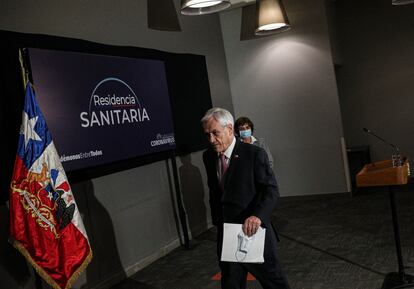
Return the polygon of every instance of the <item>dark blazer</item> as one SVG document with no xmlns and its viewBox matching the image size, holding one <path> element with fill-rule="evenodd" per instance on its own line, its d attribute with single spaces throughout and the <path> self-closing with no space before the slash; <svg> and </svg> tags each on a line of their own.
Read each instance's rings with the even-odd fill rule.
<svg viewBox="0 0 414 289">
<path fill-rule="evenodd" d="M 206 150 L 203 155 L 204 164 L 207 172 L 212 220 L 214 225 L 220 225 L 224 222 L 229 223 L 244 223 L 245 219 L 253 215 L 259 217 L 262 222 L 262 226 L 271 229 L 271 218 L 272 212 L 276 205 L 279 195 L 277 184 L 273 171 L 270 167 L 266 152 L 261 147 L 243 143 L 237 140 L 230 160 L 230 164 L 225 176 L 224 185 L 224 193 L 220 187 L 217 174 L 217 167 L 218 157 L 216 152 L 211 149 Z"/>
<path fill-rule="evenodd" d="M 211 211 L 213 223 L 217 226 L 217 255 L 222 274 L 222 288 L 234 288 L 233 284 L 242 284 L 246 277 L 239 272 L 250 272 L 257 278 L 264 288 L 289 288 L 286 277 L 282 271 L 277 256 L 277 232 L 272 228 L 271 219 L 272 213 L 277 203 L 279 195 L 277 184 L 273 171 L 270 167 L 268 157 L 264 149 L 257 146 L 236 141 L 236 142 L 224 180 L 224 191 L 219 184 L 217 170 L 218 157 L 216 152 L 210 148 L 203 153 L 203 159 L 207 172 Z M 262 227 L 266 228 L 264 251 L 264 263 L 248 263 L 226 262 L 220 261 L 222 251 L 223 233 L 223 222 L 244 224 L 245 219 L 253 215 L 259 217 L 262 222 Z M 239 266 L 244 267 L 242 271 Z"/>
</svg>

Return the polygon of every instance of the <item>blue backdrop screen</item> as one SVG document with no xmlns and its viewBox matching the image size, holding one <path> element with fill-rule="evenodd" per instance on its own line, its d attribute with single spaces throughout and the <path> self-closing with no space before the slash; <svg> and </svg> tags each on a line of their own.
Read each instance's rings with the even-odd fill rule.
<svg viewBox="0 0 414 289">
<path fill-rule="evenodd" d="M 175 149 L 175 142 L 172 115 L 164 62 L 159 60 L 133 58 L 30 48 L 29 54 L 32 76 L 37 100 L 43 113 L 65 170 L 70 171 L 106 164 L 135 157 Z"/>
</svg>

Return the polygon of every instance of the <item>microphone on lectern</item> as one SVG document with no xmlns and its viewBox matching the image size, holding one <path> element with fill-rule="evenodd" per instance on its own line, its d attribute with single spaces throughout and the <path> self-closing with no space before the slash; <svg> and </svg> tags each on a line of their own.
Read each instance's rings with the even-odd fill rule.
<svg viewBox="0 0 414 289">
<path fill-rule="evenodd" d="M 383 142 L 389 145 L 394 148 L 395 151 L 398 155 L 399 153 L 399 148 L 395 145 L 391 143 L 390 143 L 384 139 L 379 136 L 375 134 L 370 130 L 364 127 L 363 130 L 365 132 L 379 139 Z"/>
<path fill-rule="evenodd" d="M 363 130 L 365 132 L 377 138 L 383 142 L 389 145 L 394 149 L 394 153 L 392 156 L 393 166 L 401 166 L 402 164 L 401 156 L 400 155 L 399 148 L 395 145 L 391 143 L 390 143 L 381 137 L 375 134 L 370 130 L 364 127 Z"/>
</svg>

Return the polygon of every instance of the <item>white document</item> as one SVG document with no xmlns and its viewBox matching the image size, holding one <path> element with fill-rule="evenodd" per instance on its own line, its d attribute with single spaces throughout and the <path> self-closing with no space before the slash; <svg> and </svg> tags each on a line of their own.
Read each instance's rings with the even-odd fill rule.
<svg viewBox="0 0 414 289">
<path fill-rule="evenodd" d="M 264 258 L 263 258 L 266 229 L 260 227 L 255 234 L 249 237 L 243 233 L 241 224 L 224 223 L 223 241 L 222 250 L 221 261 L 235 262 L 244 263 L 264 263 Z"/>
</svg>

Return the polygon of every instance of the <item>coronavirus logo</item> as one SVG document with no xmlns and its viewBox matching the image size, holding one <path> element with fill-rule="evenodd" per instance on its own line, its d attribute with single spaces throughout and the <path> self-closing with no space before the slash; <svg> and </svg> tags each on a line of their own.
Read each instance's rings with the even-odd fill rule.
<svg viewBox="0 0 414 289">
<path fill-rule="evenodd" d="M 150 121 L 150 117 L 146 109 L 139 101 L 138 97 L 129 85 L 121 79 L 111 77 L 102 80 L 96 85 L 91 94 L 89 101 L 88 111 L 82 111 L 80 114 L 81 126 L 85 128 L 91 127 L 106 126 L 122 125 L 130 123 L 137 123 L 146 121 Z"/>
</svg>

